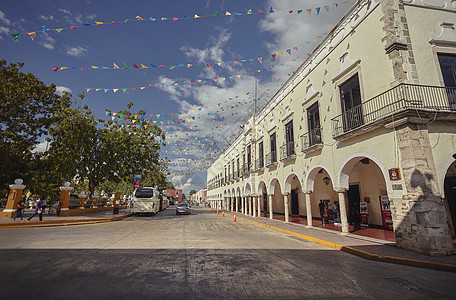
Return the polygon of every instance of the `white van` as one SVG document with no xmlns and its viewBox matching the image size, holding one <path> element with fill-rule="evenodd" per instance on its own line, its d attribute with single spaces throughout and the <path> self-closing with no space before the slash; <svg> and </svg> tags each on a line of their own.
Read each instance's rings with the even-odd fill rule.
<svg viewBox="0 0 456 300">
<path fill-rule="evenodd" d="M 151 187 L 145 187 L 143 188 L 139 188 L 134 191 L 133 196 L 133 204 L 131 212 L 136 215 L 141 214 L 150 214 L 154 215 L 160 210 L 160 206 L 159 191 Z"/>
</svg>

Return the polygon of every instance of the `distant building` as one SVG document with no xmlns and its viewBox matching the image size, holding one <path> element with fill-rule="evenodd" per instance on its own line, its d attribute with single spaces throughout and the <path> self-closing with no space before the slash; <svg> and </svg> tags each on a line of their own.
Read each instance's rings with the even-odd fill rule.
<svg viewBox="0 0 456 300">
<path fill-rule="evenodd" d="M 173 197 L 174 199 L 174 201 L 182 202 L 183 199 L 182 198 L 183 194 L 182 190 L 168 189 L 166 191 L 166 195 L 169 197 Z"/>
<path fill-rule="evenodd" d="M 277 214 L 284 216 L 285 222 L 290 222 L 290 216 L 308 217 L 309 222 L 320 217 L 318 203 L 322 200 L 331 206 L 339 204 L 343 232 L 348 232 L 351 225 L 356 230 L 360 223 L 376 228 L 393 228 L 398 246 L 433 255 L 450 254 L 453 250 L 452 238 L 456 237 L 456 53 L 456 9 L 453 1 L 384 0 L 380 1 L 361 1 L 355 4 L 259 112 L 245 123 L 243 132 L 207 170 L 208 201 L 215 207 L 238 211 L 255 216 L 262 214 L 271 218 Z"/>
</svg>

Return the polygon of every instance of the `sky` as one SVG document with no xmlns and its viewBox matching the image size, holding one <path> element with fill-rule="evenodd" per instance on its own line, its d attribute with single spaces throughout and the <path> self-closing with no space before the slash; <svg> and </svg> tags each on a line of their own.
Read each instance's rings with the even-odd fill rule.
<svg viewBox="0 0 456 300">
<path fill-rule="evenodd" d="M 325 0 L 316 1 L 278 0 L 259 1 L 255 0 L 129 1 L 106 0 L 88 1 L 17 1 L 4 1 L 0 7 L 0 57 L 9 63 L 24 62 L 23 72 L 32 73 L 46 84 L 56 84 L 58 92 L 69 91 L 75 100 L 82 92 L 85 96 L 77 105 L 87 104 L 97 117 L 107 120 L 113 118 L 113 113 L 127 109 L 127 103 L 134 102 L 131 111 L 146 110 L 145 118 L 159 125 L 166 134 L 166 145 L 160 153 L 161 158 L 169 160 L 170 179 L 176 187 L 187 192 L 192 189 L 199 190 L 206 185 L 206 169 L 241 132 L 241 126 L 253 112 L 256 106 L 258 111 L 262 107 L 337 23 L 355 2 L 351 1 Z M 255 100 L 255 80 L 258 88 Z M 12 35 L 19 33 L 16 41 Z"/>
</svg>

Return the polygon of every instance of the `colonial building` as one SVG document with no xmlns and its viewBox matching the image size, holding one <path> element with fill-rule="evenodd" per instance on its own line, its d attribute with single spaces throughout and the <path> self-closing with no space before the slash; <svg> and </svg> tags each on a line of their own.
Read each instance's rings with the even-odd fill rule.
<svg viewBox="0 0 456 300">
<path fill-rule="evenodd" d="M 362 1 L 354 6 L 259 112 L 245 123 L 242 135 L 213 163 L 207 172 L 208 200 L 212 206 L 258 216 L 265 211 L 271 219 L 276 214 L 282 214 L 286 223 L 291 216 L 306 216 L 309 226 L 313 217 L 320 217 L 318 205 L 321 199 L 329 205 L 339 202 L 342 233 L 348 232 L 350 223 L 356 227 L 367 208 L 366 222 L 371 226 L 388 227 L 388 218 L 392 224 L 398 246 L 433 255 L 449 254 L 454 250 L 451 237 L 455 237 L 456 204 L 456 6 L 453 0 L 386 0 L 382 1 Z"/>
</svg>

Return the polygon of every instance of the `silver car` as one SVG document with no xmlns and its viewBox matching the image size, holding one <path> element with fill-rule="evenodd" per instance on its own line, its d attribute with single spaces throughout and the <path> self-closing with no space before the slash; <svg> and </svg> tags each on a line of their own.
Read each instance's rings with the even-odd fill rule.
<svg viewBox="0 0 456 300">
<path fill-rule="evenodd" d="M 176 209 L 176 215 L 183 214 L 191 214 L 191 210 L 189 204 L 187 203 L 179 203 L 177 208 Z"/>
</svg>

